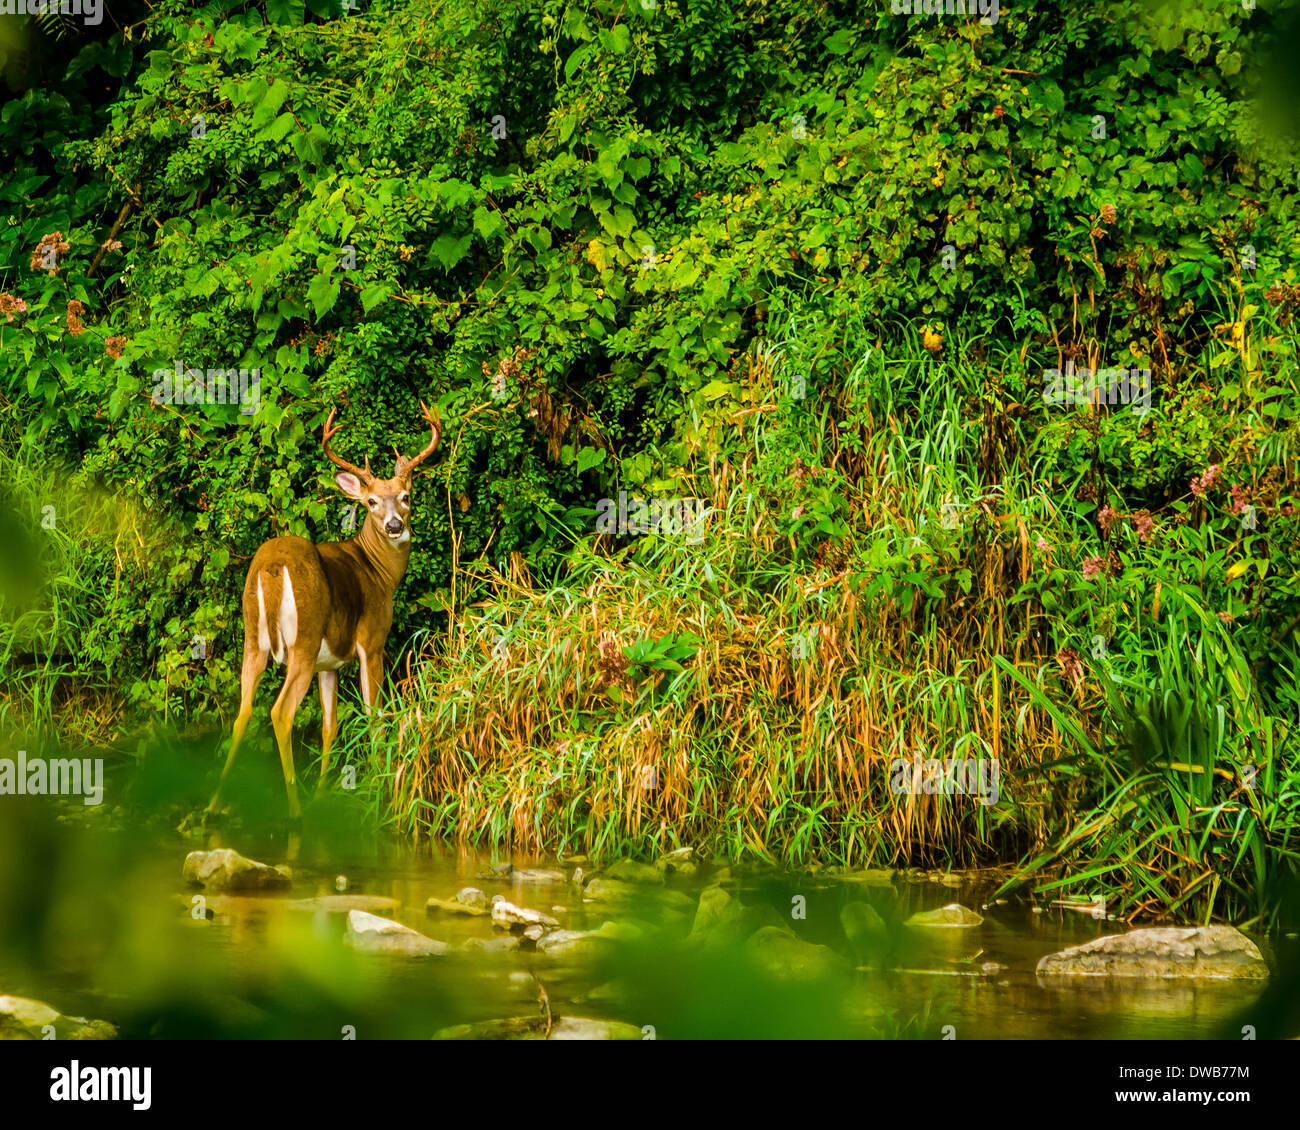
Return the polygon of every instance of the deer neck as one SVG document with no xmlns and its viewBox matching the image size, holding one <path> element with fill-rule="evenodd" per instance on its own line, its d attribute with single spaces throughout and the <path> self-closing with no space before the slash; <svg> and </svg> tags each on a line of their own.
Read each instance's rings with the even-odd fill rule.
<svg viewBox="0 0 1300 1130">
<path fill-rule="evenodd" d="M 371 522 L 366 522 L 354 542 L 367 562 L 373 567 L 390 594 L 395 591 L 406 570 L 410 553 L 410 539 L 395 545 L 387 538 L 373 529 Z"/>
</svg>

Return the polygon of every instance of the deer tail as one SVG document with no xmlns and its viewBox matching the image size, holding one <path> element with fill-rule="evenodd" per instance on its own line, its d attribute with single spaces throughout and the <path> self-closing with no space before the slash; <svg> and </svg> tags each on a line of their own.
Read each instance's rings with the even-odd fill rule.
<svg viewBox="0 0 1300 1130">
<path fill-rule="evenodd" d="M 256 587 L 258 616 L 257 621 L 258 645 L 261 650 L 268 651 L 277 663 L 286 662 L 288 649 L 297 639 L 297 610 L 295 596 L 287 565 L 279 571 L 263 570 L 258 574 Z"/>
</svg>

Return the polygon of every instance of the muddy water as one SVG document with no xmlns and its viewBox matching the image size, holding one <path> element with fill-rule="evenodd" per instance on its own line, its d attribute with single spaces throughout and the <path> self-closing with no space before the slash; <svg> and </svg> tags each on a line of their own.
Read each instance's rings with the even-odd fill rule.
<svg viewBox="0 0 1300 1130">
<path fill-rule="evenodd" d="M 797 987 L 769 1000 L 758 985 L 704 972 L 691 983 L 680 942 L 692 926 L 692 909 L 664 908 L 653 887 L 641 899 L 614 905 L 586 901 L 572 882 L 518 883 L 478 877 L 500 858 L 463 850 L 377 850 L 302 858 L 290 893 L 206 904 L 181 878 L 181 861 L 197 844 L 177 839 L 115 856 L 111 880 L 101 877 L 47 922 L 40 967 L 0 952 L 2 991 L 45 999 L 66 1013 L 109 1019 L 131 1036 L 174 1038 L 212 1034 L 315 1038 L 426 1037 L 445 1025 L 538 1014 L 543 990 L 553 1014 L 621 1020 L 666 1038 L 677 1036 L 779 1035 L 788 1009 L 791 1034 L 978 1039 L 1209 1038 L 1248 1005 L 1260 989 L 1233 984 L 1170 982 L 1122 987 L 1034 975 L 1041 956 L 1125 927 L 1059 908 L 1036 914 L 1023 902 L 984 907 L 992 888 L 975 880 L 956 886 L 899 880 L 882 886 L 734 866 L 722 885 L 743 903 L 787 924 L 804 940 L 850 955 L 839 912 L 847 901 L 869 902 L 889 926 L 889 948 L 867 968 L 850 965 L 830 996 Z M 489 919 L 426 913 L 429 897 L 450 898 L 467 885 L 553 915 L 568 929 L 592 930 L 611 920 L 640 922 L 648 940 L 630 966 L 548 958 L 537 953 L 462 954 L 430 959 L 355 955 L 342 944 L 345 916 L 289 910 L 288 900 L 341 893 L 391 897 L 401 905 L 388 916 L 452 946 L 501 936 Z M 922 930 L 901 925 L 910 914 L 955 902 L 983 913 L 978 927 Z M 702 864 L 697 875 L 670 877 L 667 886 L 692 900 L 716 878 L 716 869 Z M 241 843 L 236 836 L 225 845 L 270 863 L 281 862 L 273 844 Z M 758 1015 L 757 1028 L 720 1021 L 729 1010 L 745 1017 Z M 558 867 L 557 861 L 515 858 L 516 867 Z M 740 966 L 734 952 L 720 971 Z"/>
</svg>

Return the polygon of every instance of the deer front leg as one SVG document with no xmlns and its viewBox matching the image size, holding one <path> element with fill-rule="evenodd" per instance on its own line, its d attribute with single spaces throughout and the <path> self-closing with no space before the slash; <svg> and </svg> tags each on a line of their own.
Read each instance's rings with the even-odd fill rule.
<svg viewBox="0 0 1300 1130">
<path fill-rule="evenodd" d="M 322 749 L 320 775 L 317 786 L 318 790 L 326 787 L 330 763 L 330 753 L 337 731 L 336 711 L 338 679 L 337 671 L 323 670 L 318 673 L 318 683 L 321 697 L 323 722 L 322 729 Z"/>
<path fill-rule="evenodd" d="M 290 819 L 300 819 L 301 813 L 298 800 L 291 739 L 294 716 L 310 685 L 314 664 L 301 658 L 297 652 L 290 651 L 288 670 L 285 682 L 271 712 L 271 716 L 280 756 L 287 791 Z"/>
</svg>

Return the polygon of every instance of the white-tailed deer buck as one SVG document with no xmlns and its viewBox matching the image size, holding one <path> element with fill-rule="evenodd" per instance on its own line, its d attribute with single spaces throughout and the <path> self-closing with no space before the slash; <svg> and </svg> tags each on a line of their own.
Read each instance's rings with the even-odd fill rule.
<svg viewBox="0 0 1300 1130">
<path fill-rule="evenodd" d="M 410 503 L 411 471 L 438 448 L 441 432 L 440 419 L 422 403 L 423 417 L 433 433 L 428 446 L 411 460 L 396 451 L 395 477 L 385 480 L 371 474 L 368 455 L 363 469 L 333 454 L 329 441 L 338 431 L 332 410 L 323 428 L 322 444 L 325 455 L 341 469 L 333 477 L 341 491 L 367 509 L 359 535 L 349 541 L 315 544 L 296 536 L 275 537 L 259 547 L 248 569 L 242 603 L 244 638 L 240 709 L 234 725 L 231 749 L 208 812 L 218 810 L 221 793 L 252 715 L 254 692 L 270 658 L 287 666 L 285 682 L 270 712 L 286 785 L 290 818 L 300 817 L 291 739 L 294 716 L 315 674 L 319 681 L 323 716 L 321 782 L 326 781 L 336 726 L 337 671 L 355 659 L 359 662 L 362 699 L 369 714 L 374 705 L 382 677 L 383 651 L 392 620 L 394 593 L 406 569 L 410 552 Z"/>
</svg>

